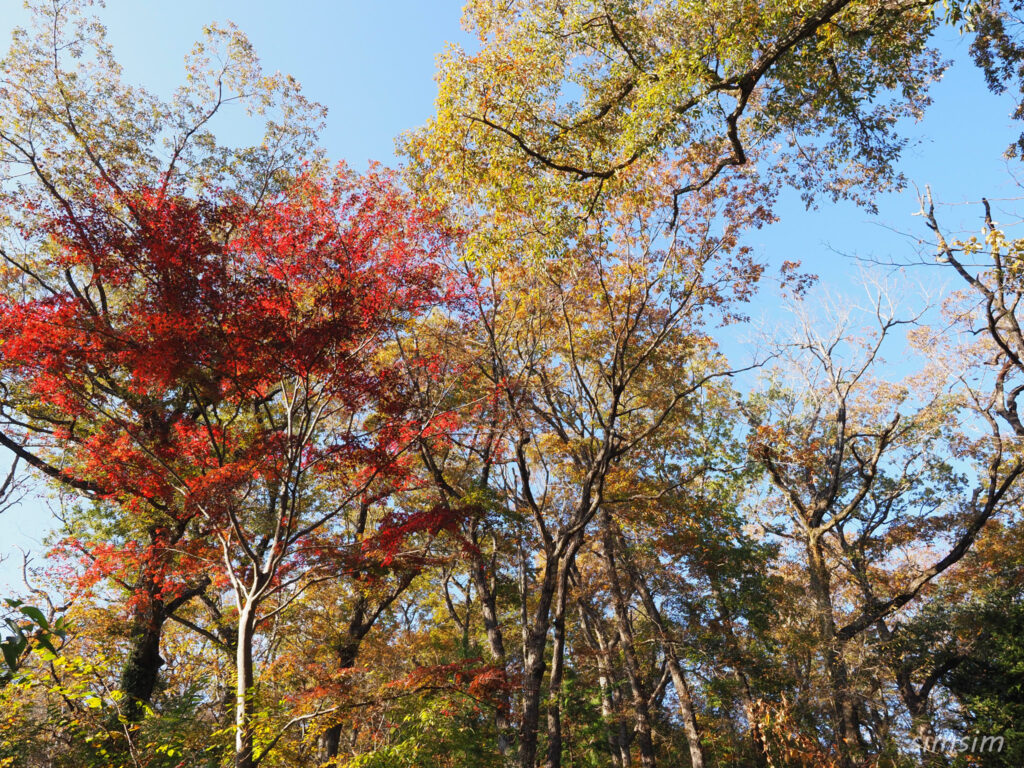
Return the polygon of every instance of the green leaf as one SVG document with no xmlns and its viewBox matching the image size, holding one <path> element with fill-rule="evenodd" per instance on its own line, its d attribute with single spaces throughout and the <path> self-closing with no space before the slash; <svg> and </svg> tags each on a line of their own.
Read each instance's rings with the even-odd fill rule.
<svg viewBox="0 0 1024 768">
<path fill-rule="evenodd" d="M 23 614 L 27 616 L 44 629 L 49 629 L 49 623 L 43 613 L 37 608 L 33 606 L 21 606 L 19 609 Z"/>
<path fill-rule="evenodd" d="M 13 672 L 17 670 L 18 666 L 18 662 L 25 645 L 24 640 L 12 640 L 14 639 L 0 643 L 6 666 Z"/>
<path fill-rule="evenodd" d="M 52 644 L 48 635 L 42 634 L 36 638 L 39 645 L 49 651 L 56 656 L 56 650 Z"/>
</svg>

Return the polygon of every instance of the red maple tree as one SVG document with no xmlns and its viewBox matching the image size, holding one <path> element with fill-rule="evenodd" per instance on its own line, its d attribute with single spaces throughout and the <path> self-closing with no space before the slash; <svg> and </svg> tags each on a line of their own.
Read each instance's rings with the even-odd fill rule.
<svg viewBox="0 0 1024 768">
<path fill-rule="evenodd" d="M 431 213 L 416 206 L 388 173 L 376 169 L 360 177 L 341 167 L 332 175 L 305 174 L 278 195 L 255 206 L 231 196 L 198 199 L 170 185 L 127 191 L 108 179 L 97 181 L 92 198 L 40 217 L 39 231 L 25 233 L 42 244 L 30 262 L 10 262 L 0 310 L 3 373 L 9 389 L 0 441 L 51 478 L 142 520 L 147 541 L 85 546 L 92 576 L 132 570 L 134 622 L 147 640 L 132 647 L 154 678 L 128 692 L 138 699 L 151 693 L 158 663 L 159 625 L 174 606 L 218 581 L 233 596 L 237 609 L 237 766 L 253 766 L 252 705 L 254 635 L 267 600 L 300 591 L 315 562 L 302 553 L 329 522 L 372 501 L 379 506 L 408 482 L 407 447 L 433 425 L 403 390 L 409 355 L 394 354 L 393 344 L 419 315 L 455 303 L 459 287 L 439 265 L 453 238 Z M 220 559 L 220 577 L 208 573 L 210 558 Z M 395 524 L 394 514 L 380 513 L 380 526 Z"/>
</svg>

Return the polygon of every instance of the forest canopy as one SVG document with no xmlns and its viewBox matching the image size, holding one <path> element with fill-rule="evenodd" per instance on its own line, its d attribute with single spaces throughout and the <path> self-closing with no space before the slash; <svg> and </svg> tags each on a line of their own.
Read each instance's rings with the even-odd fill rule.
<svg viewBox="0 0 1024 768">
<path fill-rule="evenodd" d="M 959 234 L 924 186 L 908 228 L 918 245 L 887 264 L 865 264 L 860 303 L 828 299 L 798 252 L 778 253 L 779 275 L 751 243 L 793 193 L 818 215 L 848 203 L 873 212 L 881 195 L 904 188 L 908 127 L 923 116 L 953 55 L 963 57 L 1024 116 L 1024 8 L 1019 0 L 756 0 L 468 0 L 462 21 L 473 42 L 439 52 L 434 113 L 396 138 L 397 162 L 358 170 L 323 149 L 324 111 L 289 75 L 268 74 L 240 28 L 211 25 L 188 57 L 183 84 L 170 97 L 128 82 L 89 0 L 31 0 L 31 25 L 15 30 L 0 67 L 0 512 L 46 496 L 56 516 L 46 551 L 0 608 L 0 768 L 249 768 L 279 766 L 495 768 L 889 768 L 1024 765 L 1024 316 L 1024 245 L 978 201 L 975 233 Z M 749 316 L 755 295 L 785 309 L 790 322 L 756 330 Z M 894 267 L 913 265 L 939 292 L 909 296 Z M 223 136 L 225 119 L 260 129 L 249 144 Z M 1024 138 L 1004 150 L 1012 176 Z M 947 51 L 950 33 L 969 42 Z"/>
</svg>

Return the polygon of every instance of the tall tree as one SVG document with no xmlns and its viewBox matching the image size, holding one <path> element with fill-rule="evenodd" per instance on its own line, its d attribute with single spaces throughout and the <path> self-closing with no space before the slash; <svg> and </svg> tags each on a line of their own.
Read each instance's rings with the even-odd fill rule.
<svg viewBox="0 0 1024 768">
<path fill-rule="evenodd" d="M 753 410 L 752 453 L 779 492 L 783 513 L 768 525 L 799 548 L 812 623 L 827 679 L 835 745 L 842 765 L 854 766 L 867 754 L 868 719 L 849 659 L 851 644 L 873 629 L 884 643 L 893 641 L 890 619 L 941 574 L 961 560 L 990 518 L 1016 502 L 1015 484 L 1024 468 L 1018 457 L 1001 446 L 1002 435 L 992 413 L 979 400 L 945 393 L 957 370 L 946 361 L 924 367 L 903 383 L 874 379 L 884 343 L 901 327 L 917 321 L 915 317 L 900 319 L 884 292 L 875 297 L 876 326 L 861 337 L 845 314 L 831 331 L 817 331 L 805 320 L 788 350 L 794 372 L 804 380 L 794 391 L 779 384 Z M 919 689 L 912 687 L 907 670 L 897 664 L 892 671 L 919 738 L 928 736 L 927 695 L 942 671 Z M 965 453 L 967 423 L 978 417 L 990 430 Z M 967 460 L 973 490 L 967 492 L 968 480 L 952 467 Z"/>
<path fill-rule="evenodd" d="M 381 357 L 381 347 L 418 313 L 447 298 L 447 288 L 431 258 L 445 239 L 382 175 L 359 180 L 343 170 L 330 179 L 306 177 L 259 207 L 189 199 L 166 187 L 127 193 L 120 185 L 97 191 L 72 217 L 58 207 L 37 270 L 23 272 L 23 290 L 4 294 L 4 364 L 9 382 L 31 395 L 30 407 L 8 405 L 13 420 L 43 444 L 28 459 L 68 485 L 151 517 L 154 528 L 171 530 L 149 550 L 157 557 L 178 544 L 187 525 L 219 549 L 223 577 L 237 605 L 236 764 L 256 765 L 252 727 L 254 686 L 253 647 L 265 602 L 286 590 L 301 591 L 310 576 L 302 550 L 328 522 L 343 514 L 355 514 L 402 482 L 401 454 L 415 433 L 430 426 L 406 418 L 393 363 Z M 156 638 L 131 655 L 127 678 L 153 672 Z M 159 606 L 170 613 L 190 586 Z M 39 274 L 64 275 L 59 287 Z"/>
<path fill-rule="evenodd" d="M 50 0 L 33 5 L 32 27 L 15 30 L 12 45 L 0 63 L 0 203 L 4 225 L 0 234 L 0 255 L 5 263 L 4 292 L 13 300 L 69 290 L 90 305 L 104 302 L 104 286 L 72 267 L 60 275 L 45 255 L 55 213 L 70 227 L 96 218 L 95 195 L 120 197 L 121 211 L 110 210 L 113 217 L 132 213 L 125 203 L 143 187 L 160 191 L 157 196 L 182 187 L 232 187 L 238 203 L 254 209 L 299 168 L 304 157 L 317 161 L 314 136 L 322 121 L 323 108 L 305 99 L 293 79 L 264 75 L 246 37 L 233 28 L 212 28 L 185 63 L 189 84 L 168 101 L 124 82 L 101 23 L 87 15 L 89 2 Z M 4 425 L 0 442 L 38 472 L 76 492 L 95 493 L 97 488 L 72 477 L 39 450 L 38 441 L 66 423 L 21 384 L 8 378 L 3 395 Z M 133 580 L 139 614 L 131 618 L 133 643 L 122 678 L 131 701 L 148 701 L 161 660 L 156 650 L 166 611 L 160 604 L 163 586 L 155 581 L 157 571 L 143 566 Z M 210 124 L 235 102 L 267 118 L 264 140 L 255 146 L 232 148 L 216 143 Z M 129 538 L 142 537 L 145 552 L 166 551 L 171 538 L 179 544 L 189 525 L 184 511 L 163 506 L 148 527 L 142 523 Z"/>
</svg>

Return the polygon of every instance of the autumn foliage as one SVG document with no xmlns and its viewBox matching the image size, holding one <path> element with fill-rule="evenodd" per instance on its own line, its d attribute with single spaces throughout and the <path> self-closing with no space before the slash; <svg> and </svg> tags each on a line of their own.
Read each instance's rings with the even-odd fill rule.
<svg viewBox="0 0 1024 768">
<path fill-rule="evenodd" d="M 267 74 L 237 28 L 212 26 L 186 61 L 187 85 L 167 100 L 127 83 L 86 0 L 40 0 L 0 66 L 0 446 L 12 462 L 0 487 L 0 510 L 49 493 L 55 524 L 42 561 L 24 564 L 25 595 L 4 599 L 0 704 L 0 768 L 289 768 L 632 768 L 891 768 L 1019 765 L 1024 758 L 1022 652 L 1024 335 L 1020 321 L 1024 248 L 981 203 L 981 233 L 956 239 L 927 193 L 921 200 L 923 261 L 956 284 L 935 302 L 895 299 L 904 286 L 869 272 L 865 306 L 827 298 L 803 253 L 761 254 L 757 232 L 779 217 L 779 197 L 793 192 L 824 209 L 840 199 L 872 209 L 881 194 L 902 188 L 903 125 L 923 111 L 945 66 L 944 25 L 974 36 L 968 51 L 996 93 L 1020 88 L 1019 4 L 850 0 L 671 3 L 470 0 L 464 17 L 477 42 L 440 56 L 435 114 L 398 140 L 401 169 L 330 167 L 318 142 L 324 113 L 289 76 Z M 211 127 L 236 104 L 265 124 L 252 145 L 222 144 Z M 999 734 L 1006 751 L 933 750 L 940 736 Z M 783 316 L 748 343 L 757 311 Z"/>
</svg>

